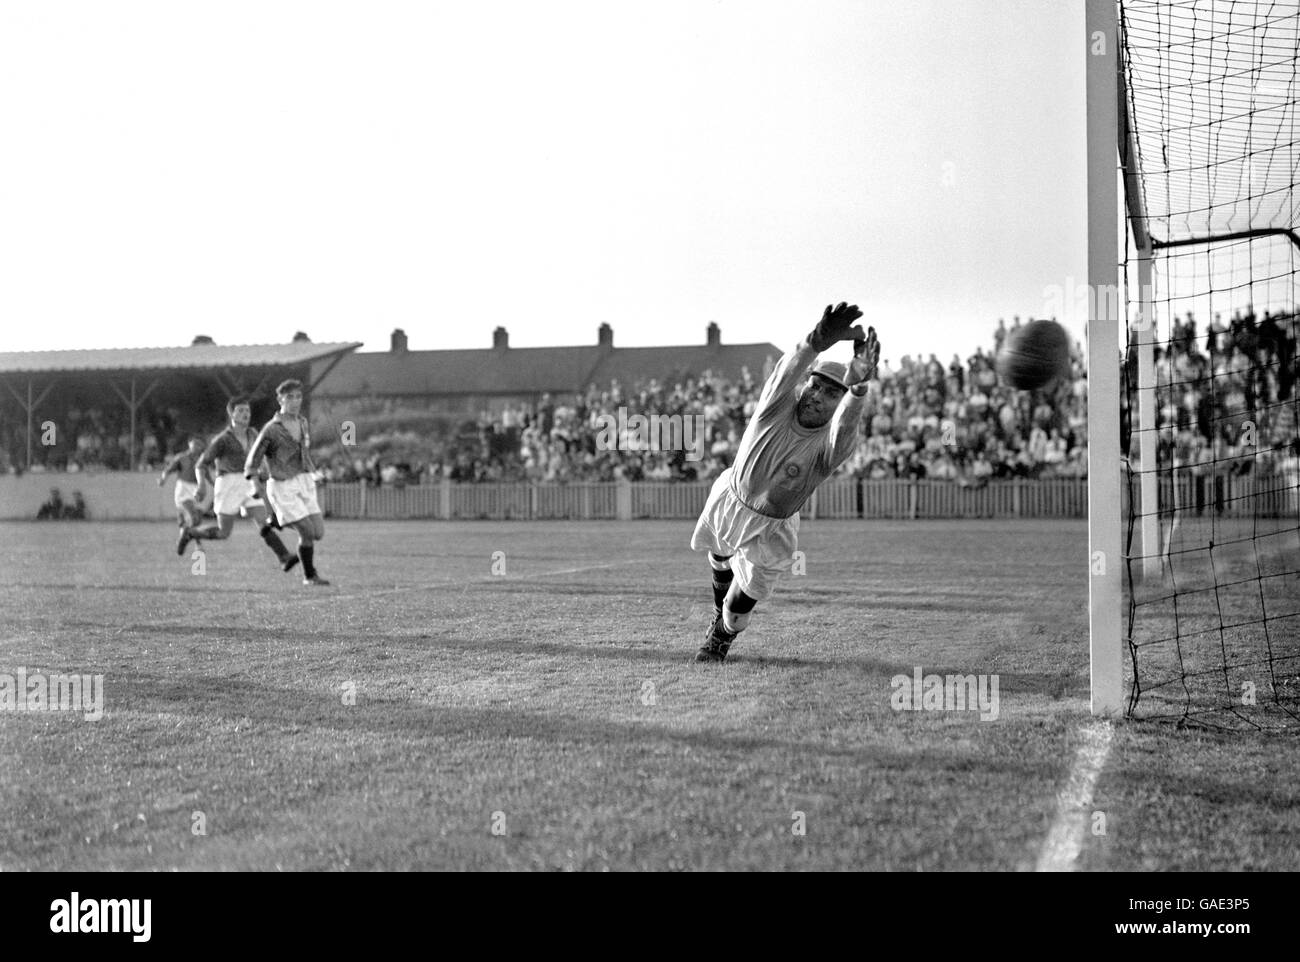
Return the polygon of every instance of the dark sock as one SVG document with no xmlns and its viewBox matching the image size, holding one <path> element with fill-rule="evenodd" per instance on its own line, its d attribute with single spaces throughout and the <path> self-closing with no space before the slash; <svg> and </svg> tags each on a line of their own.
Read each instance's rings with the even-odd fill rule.
<svg viewBox="0 0 1300 962">
<path fill-rule="evenodd" d="M 712 584 L 716 610 L 721 611 L 726 596 L 735 574 L 729 569 L 722 571 L 714 569 Z"/>
<path fill-rule="evenodd" d="M 262 538 L 275 554 L 282 563 L 288 560 L 290 555 L 285 545 L 273 528 L 269 525 L 265 525 L 260 528 L 260 534 Z"/>
<path fill-rule="evenodd" d="M 220 530 L 218 525 L 212 524 L 201 527 L 192 527 L 188 529 L 191 537 L 197 540 L 206 539 L 217 539 Z"/>
<path fill-rule="evenodd" d="M 738 591 L 735 597 L 733 598 L 729 607 L 731 611 L 737 614 L 743 614 L 751 612 L 757 604 L 757 599 L 750 597 L 742 591 Z"/>
<path fill-rule="evenodd" d="M 314 544 L 300 544 L 298 550 L 298 554 L 301 560 L 303 568 L 304 576 L 309 578 L 317 576 L 313 561 L 314 549 Z"/>
<path fill-rule="evenodd" d="M 736 591 L 727 601 L 721 628 L 728 633 L 738 634 L 748 624 L 748 617 L 742 617 L 738 622 L 736 616 L 746 616 L 756 607 L 757 599 L 750 597 L 742 591 Z M 735 632 L 728 626 L 726 616 L 728 614 L 732 615 L 732 623 L 735 627 Z"/>
</svg>

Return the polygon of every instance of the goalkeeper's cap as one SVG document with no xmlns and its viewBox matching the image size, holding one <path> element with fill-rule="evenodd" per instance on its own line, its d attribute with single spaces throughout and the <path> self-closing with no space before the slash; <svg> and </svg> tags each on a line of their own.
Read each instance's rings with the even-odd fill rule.
<svg viewBox="0 0 1300 962">
<path fill-rule="evenodd" d="M 845 391 L 849 390 L 845 377 L 847 369 L 846 365 L 840 362 L 825 360 L 817 363 L 811 370 L 809 374 L 821 377 Z"/>
</svg>

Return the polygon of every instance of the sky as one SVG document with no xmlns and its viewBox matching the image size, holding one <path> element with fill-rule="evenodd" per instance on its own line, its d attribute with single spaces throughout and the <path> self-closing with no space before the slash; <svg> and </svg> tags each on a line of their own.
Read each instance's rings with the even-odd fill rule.
<svg viewBox="0 0 1300 962">
<path fill-rule="evenodd" d="M 512 346 L 593 344 L 602 321 L 613 326 L 615 346 L 701 343 L 712 320 L 726 342 L 793 344 L 834 300 L 856 302 L 879 333 L 885 358 L 932 351 L 944 359 L 989 344 L 998 318 L 1049 314 L 1086 275 L 1083 5 L 1052 0 L 530 0 L 390 2 L 0 2 L 0 351 L 183 345 L 203 333 L 224 344 L 284 342 L 302 330 L 314 341 L 364 341 L 363 350 L 387 350 L 392 329 L 405 329 L 411 349 L 491 347 L 494 327 L 506 326 Z M 1061 317 L 1078 335 L 1083 317 Z"/>
</svg>

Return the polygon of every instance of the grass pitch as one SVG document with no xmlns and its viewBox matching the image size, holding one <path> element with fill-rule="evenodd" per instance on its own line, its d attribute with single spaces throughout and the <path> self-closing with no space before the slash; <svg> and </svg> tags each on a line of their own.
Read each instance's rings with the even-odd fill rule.
<svg viewBox="0 0 1300 962">
<path fill-rule="evenodd" d="M 690 522 L 330 522 L 317 562 L 334 586 L 310 590 L 279 570 L 247 521 L 206 553 L 203 573 L 174 553 L 174 528 L 161 524 L 0 524 L 0 669 L 104 675 L 105 717 L 91 722 L 75 711 L 0 711 L 0 870 L 738 869 L 1033 870 L 1064 820 L 1075 824 L 1073 866 L 1094 870 L 1300 869 L 1300 759 L 1293 736 L 1181 731 L 1168 724 L 1118 723 L 1087 805 L 1064 806 L 1088 718 L 1086 526 L 1081 522 L 805 522 L 800 536 L 806 570 L 759 608 L 725 666 L 691 664 L 712 610 L 706 560 L 688 551 Z M 891 678 L 922 673 L 999 676 L 997 719 L 969 710 L 895 711 Z"/>
</svg>

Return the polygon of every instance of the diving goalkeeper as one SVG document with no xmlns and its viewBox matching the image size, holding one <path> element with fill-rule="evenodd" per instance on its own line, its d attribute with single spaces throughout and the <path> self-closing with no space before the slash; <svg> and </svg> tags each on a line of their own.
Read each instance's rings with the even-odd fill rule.
<svg viewBox="0 0 1300 962">
<path fill-rule="evenodd" d="M 690 541 L 692 549 L 709 552 L 715 610 L 706 640 L 694 658 L 698 662 L 723 662 L 739 633 L 746 628 L 756 603 L 769 599 L 779 578 L 790 569 L 797 546 L 799 511 L 818 486 L 850 456 L 854 448 L 869 381 L 875 378 L 880 349 L 874 329 L 852 324 L 863 315 L 856 305 L 827 306 L 813 332 L 782 358 L 763 387 L 758 403 L 741 440 L 734 463 L 716 480 Z M 843 339 L 854 341 L 853 357 L 848 365 L 817 357 Z"/>
</svg>

